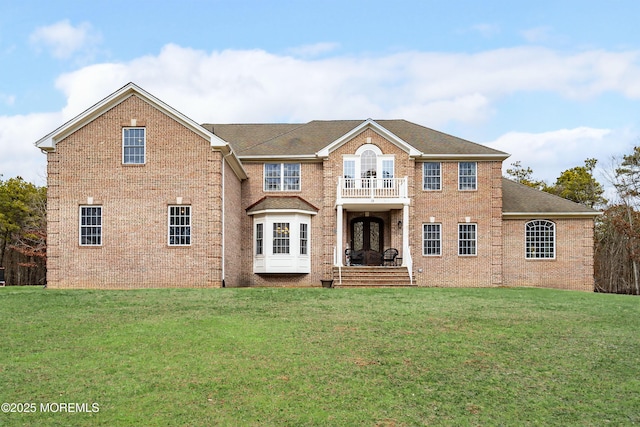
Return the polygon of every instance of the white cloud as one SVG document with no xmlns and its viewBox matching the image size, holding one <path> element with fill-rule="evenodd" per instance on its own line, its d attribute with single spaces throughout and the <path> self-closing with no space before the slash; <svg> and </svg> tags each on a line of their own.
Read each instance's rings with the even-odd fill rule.
<svg viewBox="0 0 640 427">
<path fill-rule="evenodd" d="M 592 51 L 569 55 L 538 47 L 523 47 L 488 51 L 475 54 L 408 52 L 376 57 L 333 57 L 311 60 L 273 54 L 260 50 L 232 50 L 208 52 L 167 44 L 159 54 L 142 57 L 127 63 L 94 65 L 60 77 L 56 85 L 68 96 L 69 102 L 65 111 L 76 114 L 128 81 L 136 82 L 185 113 L 193 115 L 200 121 L 307 120 L 315 118 L 372 117 L 398 112 L 413 117 L 425 114 L 420 121 L 437 127 L 449 121 L 476 122 L 490 117 L 493 103 L 504 97 L 533 91 L 554 92 L 571 99 L 582 99 L 595 96 L 607 91 L 616 92 L 630 98 L 640 98 L 640 51 L 621 52 Z"/>
<path fill-rule="evenodd" d="M 569 54 L 532 46 L 479 52 L 475 54 L 416 52 L 411 51 L 378 56 L 331 56 L 314 60 L 274 54 L 261 50 L 229 50 L 208 52 L 169 44 L 159 54 L 140 57 L 125 63 L 105 63 L 88 66 L 60 76 L 55 85 L 68 99 L 61 112 L 46 117 L 59 117 L 58 121 L 36 120 L 28 124 L 23 116 L 2 118 L 5 129 L 0 140 L 0 153 L 18 141 L 29 149 L 15 154 L 37 157 L 36 162 L 44 162 L 43 156 L 31 144 L 128 82 L 133 81 L 197 122 L 290 122 L 324 119 L 403 118 L 437 129 L 444 129 L 449 122 L 473 126 L 490 121 L 501 99 L 512 96 L 525 96 L 532 91 L 554 93 L 578 102 L 610 91 L 631 99 L 640 99 L 640 51 L 591 51 Z M 542 178 L 552 180 L 563 170 L 581 164 L 586 157 L 608 158 L 616 144 L 614 130 L 592 128 L 586 127 L 538 134 L 510 133 L 490 143 L 494 147 L 512 153 L 512 159 L 528 163 Z M 0 159 L 0 174 L 12 167 L 13 157 L 8 161 Z M 29 127 L 29 136 L 17 130 Z M 532 112 L 545 106 L 532 105 Z"/>
<path fill-rule="evenodd" d="M 14 116 L 0 116 L 0 164 L 0 173 L 3 179 L 20 176 L 26 180 L 41 185 L 46 185 L 46 155 L 40 152 L 34 145 L 37 140 L 61 125 L 62 117 L 60 113 L 49 113 L 47 114 L 34 114 Z"/>
<path fill-rule="evenodd" d="M 578 166 L 582 166 L 587 158 L 595 158 L 599 160 L 598 168 L 606 168 L 612 156 L 619 156 L 630 152 L 634 142 L 634 132 L 622 130 L 617 131 L 586 127 L 571 128 L 539 133 L 510 132 L 503 135 L 494 141 L 483 143 L 489 147 L 509 153 L 512 156 L 503 163 L 503 172 L 513 163 L 519 160 L 524 167 L 531 167 L 535 178 L 544 180 L 551 185 L 563 171 Z"/>
<path fill-rule="evenodd" d="M 531 43 L 539 43 L 547 41 L 551 38 L 551 28 L 546 26 L 538 27 L 528 29 L 521 32 L 521 34 L 525 40 Z"/>
<path fill-rule="evenodd" d="M 2 93 L 0 93 L 0 103 L 6 105 L 6 106 L 10 106 L 14 105 L 15 101 L 15 95 L 10 95 Z"/>
<path fill-rule="evenodd" d="M 485 38 L 489 38 L 500 33 L 500 29 L 497 25 L 484 23 L 479 23 L 481 24 L 476 24 L 471 27 L 471 30 L 478 33 Z"/>
<path fill-rule="evenodd" d="M 79 52 L 85 51 L 91 48 L 100 41 L 101 37 L 92 27 L 89 23 L 84 22 L 74 27 L 68 20 L 63 20 L 48 26 L 38 27 L 30 36 L 30 42 L 35 46 L 39 48 L 45 48 L 49 50 L 51 55 L 58 59 L 67 59 Z"/>
<path fill-rule="evenodd" d="M 296 56 L 305 57 L 316 57 L 320 55 L 326 54 L 336 50 L 340 45 L 337 43 L 325 42 L 301 46 L 292 48 L 287 51 Z"/>
</svg>

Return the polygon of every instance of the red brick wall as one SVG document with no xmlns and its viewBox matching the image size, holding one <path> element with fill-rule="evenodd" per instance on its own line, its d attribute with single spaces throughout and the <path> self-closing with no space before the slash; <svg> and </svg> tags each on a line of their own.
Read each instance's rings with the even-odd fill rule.
<svg viewBox="0 0 640 427">
<path fill-rule="evenodd" d="M 224 278 L 225 286 L 231 287 L 240 285 L 242 280 L 242 270 L 247 267 L 242 263 L 242 218 L 245 213 L 242 208 L 241 183 L 237 176 L 229 165 L 225 163 L 224 172 L 224 261 Z"/>
<path fill-rule="evenodd" d="M 525 223 L 531 219 L 507 219 L 503 220 L 504 228 L 504 284 L 508 286 L 524 286 L 593 291 L 594 286 L 593 253 L 593 232 L 594 222 L 592 218 L 571 218 L 559 219 L 547 218 L 556 224 L 556 259 L 550 260 L 525 258 Z"/>
<path fill-rule="evenodd" d="M 134 95 L 106 112 L 57 144 L 56 151 L 48 155 L 48 179 L 49 189 L 48 224 L 49 229 L 48 286 L 54 288 L 129 288 L 152 287 L 216 287 L 221 285 L 221 238 L 222 232 L 221 153 L 211 150 L 210 143 Z M 176 202 L 182 196 L 184 204 L 190 204 L 192 212 L 192 245 L 188 247 L 168 247 L 167 242 L 167 206 Z M 78 228 L 79 206 L 86 204 L 89 197 L 93 197 L 93 204 L 103 206 L 103 245 L 99 247 L 79 247 Z M 132 126 L 132 118 L 146 128 L 146 165 L 122 165 L 122 127 Z"/>
<path fill-rule="evenodd" d="M 501 217 L 502 213 L 501 194 L 501 161 L 477 161 L 477 191 L 458 191 L 458 161 L 441 161 L 442 186 L 442 191 L 423 191 L 422 186 L 423 166 L 421 162 L 416 162 L 413 177 L 414 181 L 411 210 L 411 228 L 410 232 L 413 266 L 417 284 L 421 286 L 456 287 L 484 287 L 502 285 L 502 258 Z M 432 216 L 435 223 L 441 223 L 442 247 L 440 256 L 422 256 L 422 225 L 429 222 Z M 467 216 L 477 227 L 477 256 L 458 256 L 458 223 L 466 223 Z"/>
</svg>

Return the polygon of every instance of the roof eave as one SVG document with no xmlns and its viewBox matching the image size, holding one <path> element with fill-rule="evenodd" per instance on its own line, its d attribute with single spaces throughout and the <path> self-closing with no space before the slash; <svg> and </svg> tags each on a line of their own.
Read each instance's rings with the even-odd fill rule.
<svg viewBox="0 0 640 427">
<path fill-rule="evenodd" d="M 511 155 L 504 153 L 498 153 L 476 154 L 440 154 L 420 153 L 419 155 L 415 156 L 416 160 L 478 160 L 483 161 L 490 160 L 503 161 L 507 159 Z"/>
<path fill-rule="evenodd" d="M 591 212 L 503 212 L 502 215 L 503 219 L 512 219 L 535 218 L 594 218 L 598 216 L 603 215 L 603 212 L 595 211 Z"/>
<path fill-rule="evenodd" d="M 314 154 L 320 158 L 328 158 L 330 153 L 368 128 L 370 128 L 381 135 L 386 139 L 397 145 L 411 156 L 417 156 L 421 152 L 399 137 L 373 120 L 372 119 L 368 119 Z"/>
</svg>

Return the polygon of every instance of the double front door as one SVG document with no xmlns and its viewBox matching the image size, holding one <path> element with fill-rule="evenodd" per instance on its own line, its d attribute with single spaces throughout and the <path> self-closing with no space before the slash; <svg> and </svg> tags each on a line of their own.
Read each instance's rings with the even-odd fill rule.
<svg viewBox="0 0 640 427">
<path fill-rule="evenodd" d="M 382 254 L 384 246 L 383 232 L 384 228 L 384 223 L 381 218 L 371 217 L 359 217 L 351 220 L 350 225 L 352 257 L 352 262 L 364 265 L 382 265 Z"/>
</svg>

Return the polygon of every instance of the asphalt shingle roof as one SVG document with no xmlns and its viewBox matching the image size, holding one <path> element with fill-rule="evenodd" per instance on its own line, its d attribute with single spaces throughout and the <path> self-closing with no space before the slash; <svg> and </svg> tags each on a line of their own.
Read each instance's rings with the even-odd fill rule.
<svg viewBox="0 0 640 427">
<path fill-rule="evenodd" d="M 302 124 L 205 124 L 204 127 L 229 143 L 239 157 L 249 156 L 310 155 L 314 154 L 362 124 L 365 120 L 344 120 L 322 121 L 317 120 Z M 423 153 L 439 155 L 503 155 L 507 154 L 497 150 L 456 137 L 404 120 L 376 120 L 375 122 L 388 130 L 407 143 Z"/>
<path fill-rule="evenodd" d="M 561 213 L 590 214 L 597 215 L 598 212 L 586 206 L 571 201 L 552 194 L 541 191 L 505 178 L 503 178 L 502 191 L 503 213 L 542 213 L 557 214 Z"/>
</svg>

